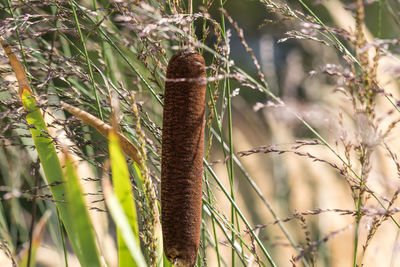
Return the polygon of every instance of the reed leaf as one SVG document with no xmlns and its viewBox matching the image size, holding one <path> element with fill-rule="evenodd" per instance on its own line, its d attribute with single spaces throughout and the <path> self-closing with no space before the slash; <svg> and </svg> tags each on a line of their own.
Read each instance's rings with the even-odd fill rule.
<svg viewBox="0 0 400 267">
<path fill-rule="evenodd" d="M 120 145 L 118 135 L 113 131 L 109 131 L 109 149 L 113 182 L 115 190 L 115 193 L 122 207 L 134 236 L 136 244 L 140 244 L 136 209 L 134 199 L 131 182 L 129 176 L 128 168 Z M 131 254 L 125 242 L 120 228 L 117 228 L 118 244 L 118 250 L 119 266 L 138 266 Z"/>
</svg>

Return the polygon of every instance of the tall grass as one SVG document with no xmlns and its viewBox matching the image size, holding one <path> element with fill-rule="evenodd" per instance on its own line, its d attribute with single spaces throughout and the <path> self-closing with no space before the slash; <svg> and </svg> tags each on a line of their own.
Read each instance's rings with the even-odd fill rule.
<svg viewBox="0 0 400 267">
<path fill-rule="evenodd" d="M 234 7 L 242 1 L 74 1 L 7 1 L 0 2 L 0 36 L 23 65 L 9 64 L 10 50 L 1 52 L 0 131 L 0 198 L 0 266 L 35 264 L 47 266 L 136 265 L 167 266 L 172 265 L 163 257 L 159 211 L 162 111 L 166 67 L 171 54 L 182 48 L 191 47 L 201 52 L 206 60 L 207 72 L 206 121 L 201 242 L 196 266 L 396 266 L 399 256 L 397 246 L 399 229 L 398 204 L 400 166 L 396 136 L 400 113 L 398 106 L 399 39 L 393 39 L 400 30 L 396 14 L 400 7 L 390 0 L 367 4 L 360 0 L 346 5 L 334 0 L 316 5 L 301 0 L 288 3 L 266 0 L 257 1 L 257 10 L 262 10 L 265 21 L 260 26 L 260 50 L 246 38 L 252 29 L 243 29 Z M 21 72 L 27 74 L 21 85 Z M 115 189 L 108 183 L 110 175 Z"/>
</svg>

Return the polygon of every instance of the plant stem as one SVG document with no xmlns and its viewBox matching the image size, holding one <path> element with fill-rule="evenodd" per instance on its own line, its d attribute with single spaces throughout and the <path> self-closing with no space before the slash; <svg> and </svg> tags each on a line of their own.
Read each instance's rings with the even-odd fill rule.
<svg viewBox="0 0 400 267">
<path fill-rule="evenodd" d="M 240 210 L 236 203 L 231 197 L 230 195 L 221 182 L 218 178 L 214 171 L 212 169 L 210 165 L 204 160 L 203 164 L 204 163 L 208 171 L 217 183 L 219 187 L 223 192 L 224 194 L 232 204 L 235 210 L 244 223 L 250 231 L 250 232 L 253 236 L 256 242 L 260 247 L 261 250 L 266 257 L 271 266 L 277 267 L 275 266 L 277 266 L 259 238 L 254 232 L 254 231 L 247 220 L 243 214 Z"/>
<path fill-rule="evenodd" d="M 94 79 L 94 77 L 91 64 L 90 62 L 88 53 L 81 29 L 78 18 L 75 6 L 73 1 L 69 0 L 74 16 L 74 18 L 78 32 L 83 48 L 83 50 L 85 58 L 87 64 L 93 90 L 95 97 L 96 102 L 99 115 L 101 120 L 104 120 L 102 112 L 101 106 Z"/>
<path fill-rule="evenodd" d="M 213 230 L 214 239 L 215 245 L 216 254 L 217 254 L 218 267 L 221 267 L 221 262 L 218 244 L 218 239 L 216 231 L 215 222 L 215 217 L 213 213 L 211 213 L 212 226 Z M 204 172 L 205 177 L 205 181 L 207 193 L 208 202 L 212 205 L 211 192 L 209 184 L 207 177 L 206 172 Z"/>
<path fill-rule="evenodd" d="M 227 101 L 228 123 L 228 134 L 229 156 L 228 173 L 230 185 L 230 194 L 233 200 L 235 199 L 234 190 L 234 172 L 233 149 L 233 136 L 232 113 L 231 96 L 230 79 L 225 77 L 224 82 L 224 87 L 226 94 Z M 231 206 L 231 221 L 232 225 L 235 225 L 235 220 L 237 225 L 237 230 L 240 234 L 240 225 L 238 220 L 237 215 L 233 206 Z M 227 43 L 226 30 L 224 16 L 222 12 L 221 17 L 221 26 L 223 38 L 225 43 Z M 228 63 L 228 59 L 229 55 L 227 53 L 226 58 L 226 71 L 229 75 L 230 71 L 230 68 Z M 233 248 L 232 251 L 232 266 L 236 265 L 235 264 L 235 253 Z M 232 234 L 232 243 L 234 244 L 235 240 L 235 236 L 236 235 Z M 223 1 L 219 0 L 220 8 L 223 8 Z M 240 243 L 241 247 L 243 253 L 243 246 L 241 241 Z"/>
</svg>

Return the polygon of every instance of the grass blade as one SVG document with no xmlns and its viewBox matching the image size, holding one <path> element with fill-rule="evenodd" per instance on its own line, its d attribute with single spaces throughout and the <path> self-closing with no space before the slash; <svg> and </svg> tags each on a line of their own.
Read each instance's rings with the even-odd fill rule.
<svg viewBox="0 0 400 267">
<path fill-rule="evenodd" d="M 219 180 L 218 178 L 210 166 L 206 161 L 204 161 L 205 167 L 206 167 L 208 171 L 217 183 L 219 187 L 223 192 L 230 202 L 234 207 L 239 216 L 245 224 L 246 225 L 248 229 L 253 229 L 252 228 L 247 220 L 244 216 L 243 214 L 238 207 L 235 201 L 231 198 L 229 193 L 228 192 Z M 251 233 L 255 239 L 256 243 L 260 246 L 260 248 L 267 259 L 271 266 L 277 266 L 275 262 L 273 260 L 270 254 L 266 249 L 257 235 L 255 235 L 253 230 L 250 230 Z"/>
<path fill-rule="evenodd" d="M 101 119 L 103 119 L 103 116 L 101 108 L 100 101 L 97 91 L 96 84 L 95 84 L 93 72 L 91 63 L 90 63 L 88 51 L 87 52 L 85 41 L 83 37 L 82 31 L 80 26 L 78 16 L 74 5 L 71 0 L 70 3 L 73 13 L 80 40 L 82 44 L 86 62 L 87 64 L 91 82 L 97 106 L 100 118 Z"/>
<path fill-rule="evenodd" d="M 107 205 L 111 215 L 117 227 L 120 231 L 124 233 L 122 236 L 126 245 L 134 260 L 136 266 L 143 267 L 147 266 L 139 245 L 136 241 L 136 238 L 133 232 L 128 219 L 117 197 L 113 191 L 109 180 L 105 179 L 103 181 L 103 191 L 105 199 Z M 122 265 L 119 266 L 123 267 Z"/>
<path fill-rule="evenodd" d="M 127 165 L 124 157 L 122 151 L 117 134 L 113 131 L 110 131 L 109 136 L 109 149 L 113 182 L 116 194 L 125 214 L 131 229 L 135 238 L 135 243 L 140 244 L 136 209 L 134 202 L 134 198 Z M 119 266 L 137 266 L 129 251 L 129 250 L 123 238 L 123 235 L 120 228 L 117 229 L 118 243 L 118 250 Z"/>
<path fill-rule="evenodd" d="M 67 207 L 69 218 L 69 222 L 71 226 L 72 230 L 70 234 L 70 239 L 80 251 L 82 255 L 80 262 L 82 266 L 101 266 L 99 258 L 98 250 L 96 246 L 95 237 L 92 223 L 89 216 L 88 211 L 85 205 L 84 195 L 72 160 L 66 151 L 64 151 L 65 165 L 64 172 L 66 180 L 66 190 Z"/>
<path fill-rule="evenodd" d="M 101 266 L 99 265 L 89 265 L 83 264 L 86 262 L 84 253 L 79 240 L 75 240 L 76 237 L 73 232 L 74 230 L 67 205 L 65 203 L 64 193 L 68 190 L 64 182 L 63 172 L 51 136 L 49 136 L 46 124 L 40 110 L 32 93 L 29 82 L 27 78 L 23 67 L 15 55 L 11 50 L 11 48 L 5 41 L 1 40 L 1 43 L 8 57 L 16 76 L 19 86 L 19 94 L 21 98 L 24 109 L 27 113 L 26 118 L 34 143 L 40 159 L 47 182 L 50 186 L 51 191 L 61 218 L 63 222 L 68 235 L 70 237 L 71 243 L 78 258 L 83 266 Z"/>
<path fill-rule="evenodd" d="M 50 216 L 51 212 L 47 210 L 35 227 L 33 234 L 31 257 L 31 261 L 30 262 L 29 267 L 34 267 L 35 265 L 35 258 L 37 250 L 37 249 L 40 245 L 42 236 L 48 220 Z M 27 267 L 28 265 L 29 251 L 27 248 L 23 253 L 22 259 L 21 260 L 18 265 L 20 267 Z"/>
</svg>

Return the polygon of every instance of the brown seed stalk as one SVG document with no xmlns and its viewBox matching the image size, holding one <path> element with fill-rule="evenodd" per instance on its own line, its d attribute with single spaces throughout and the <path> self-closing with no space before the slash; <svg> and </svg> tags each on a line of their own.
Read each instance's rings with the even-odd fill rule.
<svg viewBox="0 0 400 267">
<path fill-rule="evenodd" d="M 32 92 L 29 81 L 26 75 L 24 68 L 14 53 L 13 51 L 12 53 L 11 47 L 2 37 L 0 40 L 1 45 L 5 51 L 8 57 L 13 69 L 19 85 L 19 91 L 20 97 L 23 93 L 25 89 L 26 90 L 32 93 Z"/>
<path fill-rule="evenodd" d="M 108 139 L 109 131 L 113 129 L 111 126 L 105 123 L 101 120 L 87 112 L 71 105 L 61 101 L 61 105 L 63 109 L 67 111 L 86 124 L 90 125 L 94 128 L 102 135 Z M 137 163 L 140 164 L 140 159 L 139 155 L 138 150 L 134 144 L 130 141 L 125 136 L 118 132 L 117 132 L 123 151 Z"/>
<path fill-rule="evenodd" d="M 176 266 L 194 266 L 197 257 L 200 239 L 202 200 L 202 184 L 204 144 L 204 130 L 206 75 L 203 57 L 196 51 L 189 49 L 178 52 L 170 59 L 167 70 L 164 100 L 162 147 L 161 213 L 164 249 L 167 258 Z"/>
</svg>

